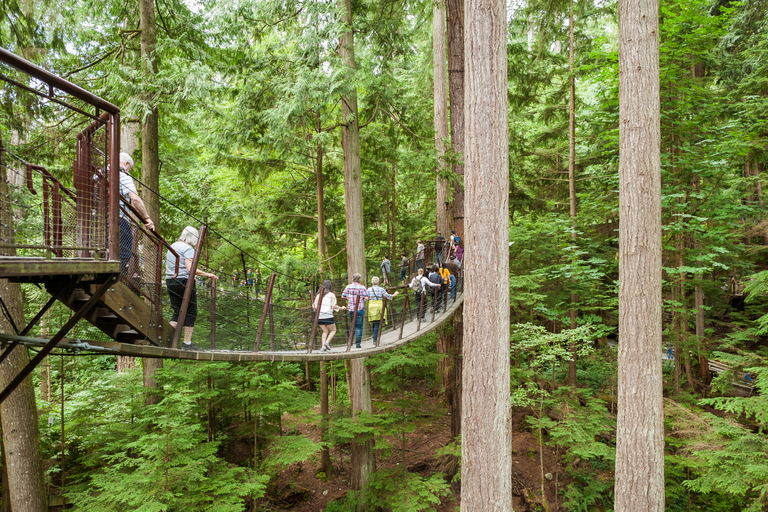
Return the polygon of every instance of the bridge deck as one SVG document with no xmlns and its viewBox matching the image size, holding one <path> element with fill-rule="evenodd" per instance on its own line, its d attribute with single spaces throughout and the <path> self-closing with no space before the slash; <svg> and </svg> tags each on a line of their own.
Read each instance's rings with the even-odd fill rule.
<svg viewBox="0 0 768 512">
<path fill-rule="evenodd" d="M 140 357 L 232 362 L 259 361 L 279 362 L 284 361 L 325 361 L 360 358 L 386 352 L 404 345 L 434 330 L 441 324 L 451 318 L 452 314 L 463 304 L 463 294 L 458 294 L 455 303 L 451 303 L 446 312 L 437 314 L 431 322 L 431 313 L 427 313 L 426 320 L 417 332 L 417 319 L 404 324 L 402 339 L 398 339 L 400 330 L 388 331 L 381 336 L 380 347 L 375 347 L 370 337 L 362 342 L 363 349 L 352 348 L 348 353 L 346 349 L 346 339 L 339 330 L 331 342 L 333 347 L 332 352 L 322 352 L 316 349 L 311 355 L 303 351 L 261 351 L 257 352 L 212 350 L 193 351 L 127 343 L 80 340 L 65 338 L 58 344 L 60 348 L 98 353 Z M 0 339 L 7 342 L 18 341 L 22 344 L 35 346 L 47 343 L 47 339 L 0 334 Z M 318 346 L 320 333 L 318 329 Z"/>
</svg>

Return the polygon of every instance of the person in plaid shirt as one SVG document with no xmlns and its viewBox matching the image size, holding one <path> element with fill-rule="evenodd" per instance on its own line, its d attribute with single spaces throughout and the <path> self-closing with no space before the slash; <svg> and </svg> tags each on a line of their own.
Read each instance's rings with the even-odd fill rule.
<svg viewBox="0 0 768 512">
<path fill-rule="evenodd" d="M 356 348 L 362 348 L 361 343 L 363 327 L 364 307 L 365 303 L 369 298 L 366 288 L 360 283 L 362 277 L 360 273 L 353 273 L 353 282 L 346 286 L 342 294 L 342 298 L 346 298 L 348 302 L 347 308 L 349 316 L 350 323 L 355 322 L 353 328 L 356 332 Z M 360 298 L 356 320 L 354 320 L 355 306 L 358 295 Z"/>
</svg>

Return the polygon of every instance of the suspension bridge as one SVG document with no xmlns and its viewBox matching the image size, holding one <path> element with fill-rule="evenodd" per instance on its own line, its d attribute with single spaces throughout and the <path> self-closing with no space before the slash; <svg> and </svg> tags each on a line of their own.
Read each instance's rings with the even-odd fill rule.
<svg viewBox="0 0 768 512">
<path fill-rule="evenodd" d="M 354 327 L 345 310 L 334 315 L 338 331 L 331 351 L 321 351 L 317 311 L 311 308 L 324 276 L 292 274 L 269 266 L 196 217 L 144 186 L 144 194 L 154 194 L 160 213 L 155 229 L 148 229 L 134 205 L 121 199 L 119 183 L 120 111 L 116 106 L 0 47 L 0 79 L 11 85 L 18 101 L 36 102 L 49 118 L 68 118 L 75 137 L 55 141 L 55 149 L 25 151 L 23 142 L 14 141 L 14 126 L 0 126 L 0 169 L 4 170 L 4 182 L 0 184 L 0 279 L 36 285 L 24 294 L 32 318 L 26 325 L 15 325 L 2 296 L 0 307 L 16 333 L 0 335 L 0 363 L 20 343 L 37 352 L 25 369 L 0 394 L 0 402 L 52 351 L 89 355 L 101 354 L 208 361 L 324 361 L 365 357 L 395 349 L 436 329 L 463 304 L 462 279 L 427 294 L 417 303 L 405 284 L 390 290 L 404 292 L 391 300 L 383 299 L 378 340 L 373 342 L 370 322 L 365 313 L 362 348 L 353 348 Z M 217 275 L 218 279 L 188 279 L 176 328 L 169 323 L 171 305 L 164 280 L 166 256 L 175 261 L 175 274 L 184 262 L 165 238 L 174 240 L 186 225 L 201 228 L 190 275 L 198 268 Z M 180 349 L 183 320 L 194 300 L 199 311 L 192 338 L 196 350 Z M 347 280 L 339 276 L 332 280 L 334 293 L 340 298 Z M 263 269 L 268 278 L 261 282 L 250 269 Z M 62 156 L 71 155 L 72 166 L 61 167 Z M 410 279 L 415 269 L 412 260 L 406 271 Z M 429 247 L 425 261 L 432 261 Z"/>
</svg>

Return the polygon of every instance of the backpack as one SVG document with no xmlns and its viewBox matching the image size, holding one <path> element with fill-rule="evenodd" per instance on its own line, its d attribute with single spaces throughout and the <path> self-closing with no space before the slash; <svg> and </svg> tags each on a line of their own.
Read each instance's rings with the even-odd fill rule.
<svg viewBox="0 0 768 512">
<path fill-rule="evenodd" d="M 421 293 L 422 289 L 422 287 L 421 280 L 417 277 L 415 277 L 412 281 L 410 287 L 411 285 L 411 288 L 414 292 Z"/>
<path fill-rule="evenodd" d="M 454 245 L 458 245 L 461 241 L 461 238 L 459 236 L 455 236 L 454 239 Z"/>
</svg>

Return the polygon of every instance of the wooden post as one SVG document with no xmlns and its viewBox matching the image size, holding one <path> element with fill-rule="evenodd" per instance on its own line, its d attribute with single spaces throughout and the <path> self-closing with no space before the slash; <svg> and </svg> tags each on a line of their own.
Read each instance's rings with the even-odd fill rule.
<svg viewBox="0 0 768 512">
<path fill-rule="evenodd" d="M 401 319 L 401 325 L 398 340 L 402 339 L 403 332 L 405 320 L 406 312 L 408 309 L 408 304 L 409 296 L 407 290 L 406 292 Z"/>
<path fill-rule="evenodd" d="M 211 279 L 210 294 L 210 339 L 211 349 L 215 349 L 216 331 L 216 305 L 217 291 L 216 280 Z"/>
<path fill-rule="evenodd" d="M 433 291 L 433 313 L 431 322 L 434 322 L 436 314 L 436 311 L 438 307 L 438 299 L 439 287 L 435 287 Z"/>
<path fill-rule="evenodd" d="M 181 334 L 185 320 L 192 292 L 195 285 L 195 279 L 197 267 L 200 259 L 203 240 L 207 231 L 207 225 L 203 224 L 200 229 L 191 267 L 182 301 L 176 328 L 174 334 L 171 348 L 178 348 Z"/>
<path fill-rule="evenodd" d="M 359 294 L 356 298 L 355 303 L 354 310 L 350 332 L 350 334 L 347 343 L 347 353 L 351 350 L 352 341 L 356 335 L 356 321 L 358 314 L 358 310 L 361 297 Z"/>
<path fill-rule="evenodd" d="M 271 274 L 268 286 L 262 313 L 256 339 L 255 338 L 253 351 L 258 353 L 260 346 L 260 342 L 262 337 L 267 314 L 270 309 L 269 306 L 272 299 L 272 293 L 276 274 L 273 270 Z"/>
<path fill-rule="evenodd" d="M 380 342 L 383 332 L 383 321 L 385 320 L 387 303 L 388 301 L 385 296 L 383 299 L 382 309 L 379 321 L 379 330 L 377 339 L 375 344 L 376 348 L 380 346 Z"/>
</svg>

